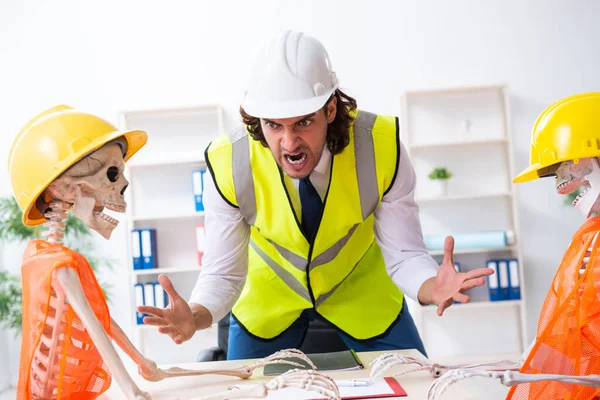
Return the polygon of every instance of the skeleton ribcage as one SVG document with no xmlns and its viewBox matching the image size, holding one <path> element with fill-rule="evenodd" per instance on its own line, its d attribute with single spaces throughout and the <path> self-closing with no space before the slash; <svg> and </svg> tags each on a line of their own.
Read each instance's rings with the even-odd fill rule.
<svg viewBox="0 0 600 400">
<path fill-rule="evenodd" d="M 34 354 L 31 366 L 31 391 L 33 399 L 48 400 L 57 398 L 60 391 L 62 398 L 76 393 L 91 392 L 98 392 L 108 377 L 97 365 L 100 357 L 83 325 L 71 308 L 67 301 L 66 296 L 58 281 L 53 279 L 49 308 L 42 336 Z"/>
</svg>

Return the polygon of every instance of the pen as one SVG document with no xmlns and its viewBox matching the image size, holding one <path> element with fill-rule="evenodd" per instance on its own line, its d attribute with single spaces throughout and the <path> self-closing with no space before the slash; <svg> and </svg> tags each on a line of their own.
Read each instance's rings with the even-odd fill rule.
<svg viewBox="0 0 600 400">
<path fill-rule="evenodd" d="M 373 384 L 372 382 L 368 380 L 352 379 L 350 380 L 341 380 L 336 382 L 338 386 L 351 387 L 356 387 L 369 386 Z"/>
</svg>

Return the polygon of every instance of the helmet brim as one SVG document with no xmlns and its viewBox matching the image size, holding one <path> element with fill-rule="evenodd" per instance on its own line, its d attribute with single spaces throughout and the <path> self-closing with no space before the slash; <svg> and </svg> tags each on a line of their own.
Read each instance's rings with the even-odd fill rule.
<svg viewBox="0 0 600 400">
<path fill-rule="evenodd" d="M 531 165 L 525 169 L 515 177 L 513 179 L 514 184 L 529 182 L 535 180 L 539 178 L 538 171 L 543 168 L 541 164 L 538 163 Z"/>
<path fill-rule="evenodd" d="M 336 89 L 332 88 L 323 95 L 304 100 L 292 101 L 278 101 L 266 100 L 247 95 L 242 105 L 245 112 L 249 115 L 258 118 L 277 119 L 298 117 L 310 114 L 315 112 L 322 108 Z"/>
</svg>

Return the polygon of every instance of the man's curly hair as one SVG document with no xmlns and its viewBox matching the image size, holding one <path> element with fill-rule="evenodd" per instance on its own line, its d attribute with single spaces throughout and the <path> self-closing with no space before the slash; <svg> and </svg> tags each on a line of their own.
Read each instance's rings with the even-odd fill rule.
<svg viewBox="0 0 600 400">
<path fill-rule="evenodd" d="M 349 143 L 349 129 L 353 119 L 349 112 L 356 110 L 357 106 L 356 100 L 337 89 L 328 100 L 323 107 L 324 110 L 333 98 L 337 98 L 337 107 L 335 119 L 328 125 L 327 130 L 326 142 L 329 150 L 333 155 L 340 153 Z M 247 127 L 247 129 L 253 139 L 261 142 L 263 146 L 268 147 L 260 122 L 259 118 L 248 115 L 241 106 L 239 111 L 243 122 Z"/>
</svg>

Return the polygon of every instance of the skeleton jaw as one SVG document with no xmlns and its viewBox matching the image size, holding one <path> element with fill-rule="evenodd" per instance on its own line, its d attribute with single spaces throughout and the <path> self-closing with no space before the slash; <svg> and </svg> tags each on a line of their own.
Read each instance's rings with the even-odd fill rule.
<svg viewBox="0 0 600 400">
<path fill-rule="evenodd" d="M 597 158 L 580 159 L 578 163 L 571 161 L 562 162 L 557 170 L 556 175 L 556 189 L 559 194 L 566 195 L 574 192 L 581 187 L 585 187 L 572 203 L 573 207 L 579 210 L 586 219 L 600 210 L 600 168 Z"/>
<path fill-rule="evenodd" d="M 109 239 L 113 231 L 117 226 L 119 221 L 109 216 L 103 212 L 104 208 L 117 212 L 125 212 L 125 206 L 113 204 L 106 202 L 104 206 L 96 207 L 96 199 L 82 195 L 80 190 L 78 188 L 77 194 L 73 208 L 73 212 L 76 217 L 81 220 L 91 229 L 97 232 L 106 239 Z"/>
</svg>

